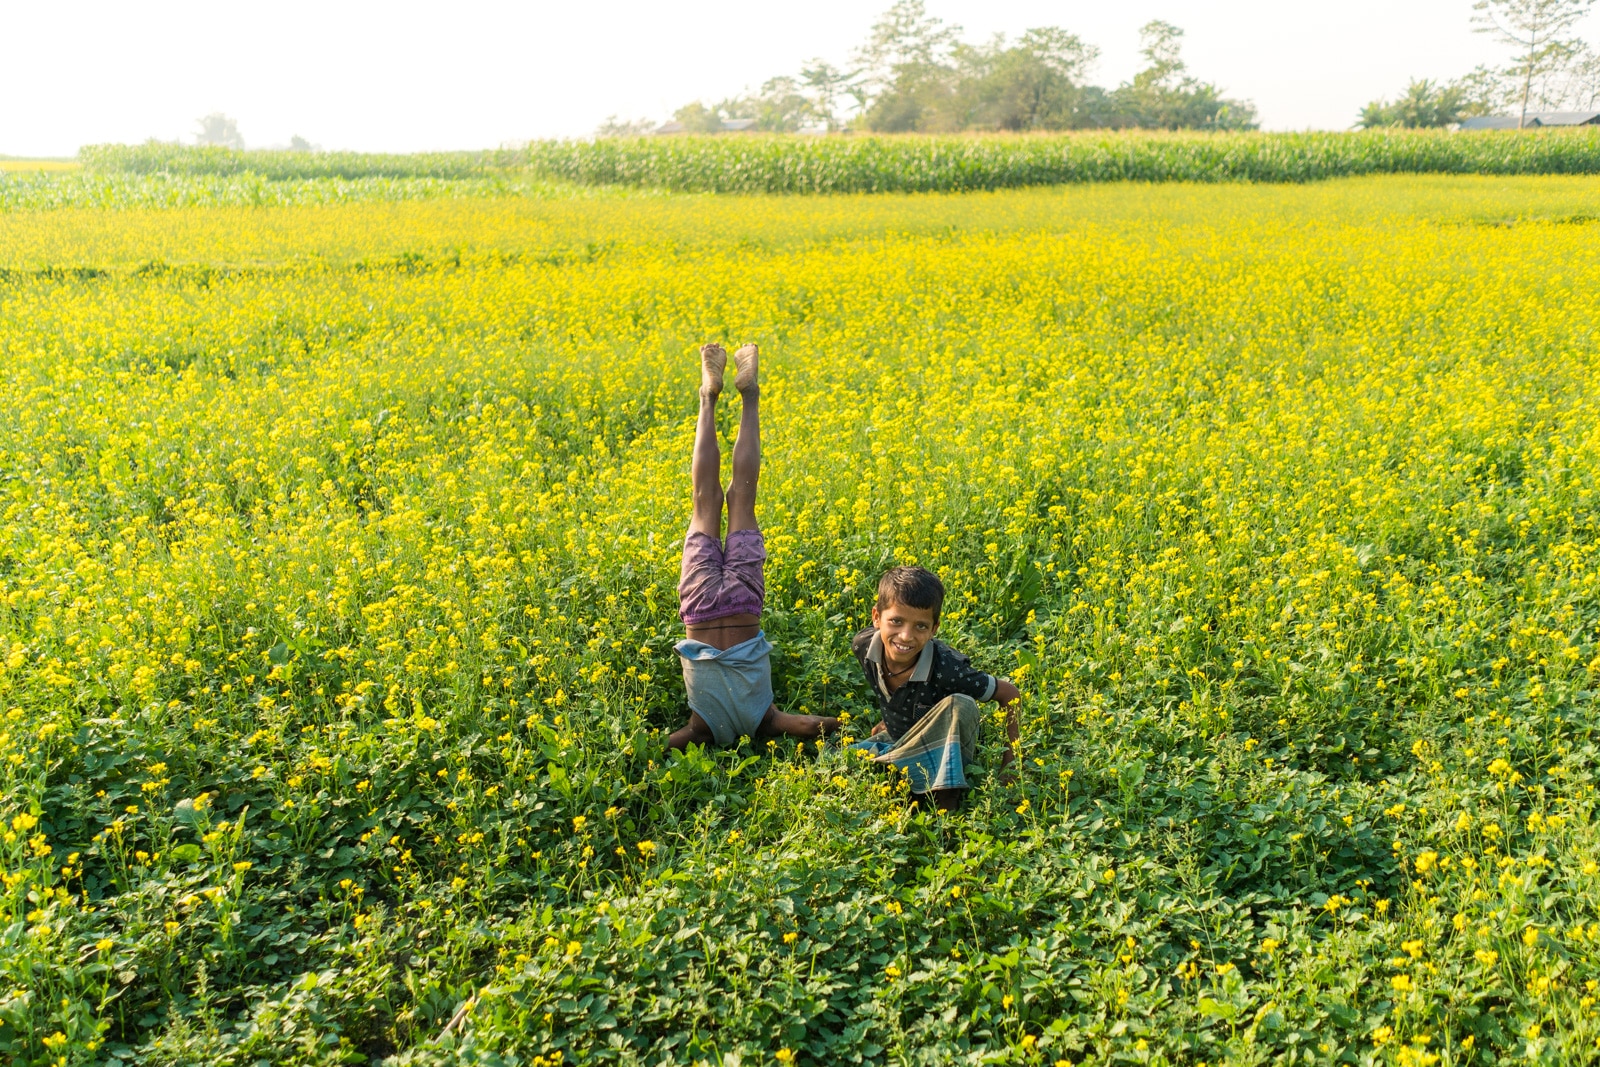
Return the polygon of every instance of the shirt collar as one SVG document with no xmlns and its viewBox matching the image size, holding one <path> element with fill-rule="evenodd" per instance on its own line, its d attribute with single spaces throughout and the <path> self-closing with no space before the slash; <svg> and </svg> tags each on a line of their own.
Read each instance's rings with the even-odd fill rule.
<svg viewBox="0 0 1600 1067">
<path fill-rule="evenodd" d="M 931 676 L 935 654 L 935 639 L 930 638 L 921 651 L 916 665 L 907 682 L 927 682 Z M 884 668 L 885 658 L 883 645 L 880 634 L 875 631 L 870 641 L 866 656 L 867 660 L 878 665 L 880 677 L 885 673 Z"/>
</svg>

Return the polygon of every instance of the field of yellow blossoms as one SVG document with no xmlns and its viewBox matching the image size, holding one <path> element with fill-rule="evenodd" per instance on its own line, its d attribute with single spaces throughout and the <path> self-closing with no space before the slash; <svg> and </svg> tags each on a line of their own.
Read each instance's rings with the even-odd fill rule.
<svg viewBox="0 0 1600 1067">
<path fill-rule="evenodd" d="M 590 192 L 254 207 L 75 207 L 0 215 L 0 1059 L 29 1064 L 1091 1064 L 1567 1064 L 1600 1060 L 1600 719 L 1600 178 L 1384 177 L 1295 186 L 1099 185 L 960 195 L 758 198 Z M 763 500 L 777 699 L 789 709 L 872 718 L 848 648 L 882 568 L 898 560 L 937 568 L 949 587 L 944 636 L 1024 691 L 1020 782 L 984 775 L 959 815 L 909 814 L 901 785 L 840 752 L 783 744 L 666 758 L 662 741 L 685 717 L 674 610 L 700 341 L 761 342 L 766 383 Z M 994 768 L 1002 731 L 988 727 L 981 762 Z"/>
</svg>

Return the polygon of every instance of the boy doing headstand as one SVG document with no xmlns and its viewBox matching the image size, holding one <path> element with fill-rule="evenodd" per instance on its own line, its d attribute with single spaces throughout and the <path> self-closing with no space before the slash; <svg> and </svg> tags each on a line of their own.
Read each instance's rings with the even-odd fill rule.
<svg viewBox="0 0 1600 1067">
<path fill-rule="evenodd" d="M 916 801 L 928 795 L 941 810 L 958 809 L 968 785 L 963 768 L 974 759 L 981 714 L 977 704 L 993 699 L 1006 709 L 1007 746 L 1001 762 L 1002 781 L 1008 776 L 1018 737 L 1016 702 L 1021 694 L 1011 682 L 973 669 L 968 658 L 936 638 L 945 591 L 939 577 L 920 567 L 899 566 L 882 575 L 872 616 L 873 627 L 856 635 L 851 645 L 876 697 L 883 716 L 868 739 L 853 745 L 879 762 L 904 769 Z"/>
<path fill-rule="evenodd" d="M 764 601 L 764 540 L 754 514 L 760 461 L 758 349 L 750 343 L 735 351 L 735 385 L 744 401 L 732 459 L 732 478 L 724 494 L 720 478 L 721 460 L 715 416 L 728 355 L 720 345 L 711 342 L 700 349 L 702 377 L 699 412 L 692 462 L 693 513 L 684 545 L 679 588 L 680 614 L 686 628 L 686 639 L 677 643 L 690 707 L 689 723 L 669 736 L 668 748 L 684 749 L 689 743 L 731 745 L 744 736 L 761 739 L 782 735 L 811 740 L 837 729 L 838 719 L 782 713 L 774 705 L 770 665 L 771 647 L 759 625 Z M 722 517 L 726 503 L 727 541 L 722 541 Z"/>
</svg>

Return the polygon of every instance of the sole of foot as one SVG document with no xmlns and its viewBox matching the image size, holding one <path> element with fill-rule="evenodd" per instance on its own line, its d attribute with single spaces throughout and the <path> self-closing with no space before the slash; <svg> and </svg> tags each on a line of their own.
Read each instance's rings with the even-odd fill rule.
<svg viewBox="0 0 1600 1067">
<path fill-rule="evenodd" d="M 759 358 L 758 349 L 755 344 L 745 344 L 733 354 L 737 369 L 735 385 L 742 394 L 759 386 Z"/>
<path fill-rule="evenodd" d="M 727 359 L 726 351 L 719 344 L 709 343 L 700 347 L 702 378 L 701 391 L 715 395 L 721 392 Z"/>
</svg>

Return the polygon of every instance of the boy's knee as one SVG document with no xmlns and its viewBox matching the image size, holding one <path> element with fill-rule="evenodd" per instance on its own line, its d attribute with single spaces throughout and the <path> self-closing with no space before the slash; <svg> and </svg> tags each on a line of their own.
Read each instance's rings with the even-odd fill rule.
<svg viewBox="0 0 1600 1067">
<path fill-rule="evenodd" d="M 976 756 L 976 744 L 982 721 L 982 713 L 976 699 L 964 694 L 955 694 L 947 698 L 955 715 L 963 760 L 972 761 Z"/>
<path fill-rule="evenodd" d="M 689 721 L 669 737 L 666 748 L 684 750 L 690 743 L 709 747 L 715 743 L 714 732 L 709 725 L 695 713 L 691 712 Z"/>
<path fill-rule="evenodd" d="M 966 694 L 954 694 L 948 698 L 957 714 L 958 720 L 964 722 L 981 722 L 981 710 L 976 700 Z"/>
</svg>

